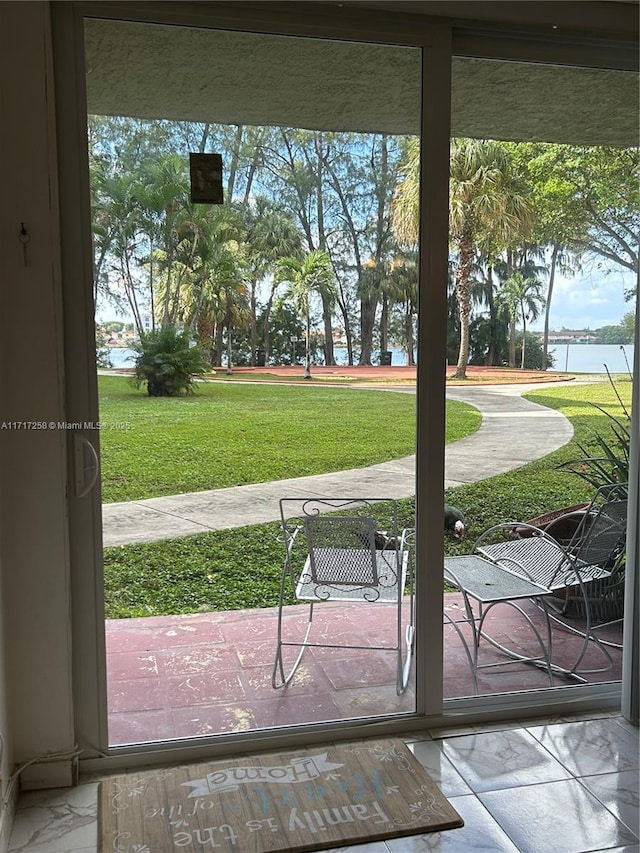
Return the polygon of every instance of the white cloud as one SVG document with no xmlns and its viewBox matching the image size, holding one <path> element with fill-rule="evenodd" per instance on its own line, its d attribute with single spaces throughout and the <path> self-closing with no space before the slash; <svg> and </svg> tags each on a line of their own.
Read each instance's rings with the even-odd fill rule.
<svg viewBox="0 0 640 853">
<path fill-rule="evenodd" d="M 625 291 L 633 287 L 634 281 L 632 274 L 620 270 L 605 274 L 598 270 L 582 272 L 573 277 L 556 276 L 551 304 L 550 321 L 550 328 L 558 330 L 564 327 L 574 329 L 596 329 L 606 325 L 617 325 L 625 313 L 634 310 L 635 305 L 633 301 L 629 302 L 624 299 Z M 531 329 L 542 330 L 544 323 L 544 316 L 542 315 L 531 325 Z"/>
</svg>

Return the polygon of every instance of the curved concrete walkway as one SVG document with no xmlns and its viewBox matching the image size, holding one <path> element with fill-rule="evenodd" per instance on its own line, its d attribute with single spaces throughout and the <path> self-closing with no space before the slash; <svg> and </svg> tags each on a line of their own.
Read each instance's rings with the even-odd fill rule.
<svg viewBox="0 0 640 853">
<path fill-rule="evenodd" d="M 410 497 L 414 494 L 415 457 L 411 456 L 360 469 L 187 494 L 103 505 L 103 542 L 105 546 L 155 541 L 210 531 L 279 520 L 279 498 L 337 495 L 377 495 L 398 498 Z M 547 455 L 567 443 L 573 435 L 572 425 L 563 415 L 522 398 L 521 393 L 546 385 L 455 386 L 446 390 L 449 398 L 469 403 L 482 413 L 482 423 L 478 431 L 446 447 L 445 487 L 474 482 L 502 473 Z M 391 390 L 414 394 L 414 389 L 387 388 Z"/>
</svg>

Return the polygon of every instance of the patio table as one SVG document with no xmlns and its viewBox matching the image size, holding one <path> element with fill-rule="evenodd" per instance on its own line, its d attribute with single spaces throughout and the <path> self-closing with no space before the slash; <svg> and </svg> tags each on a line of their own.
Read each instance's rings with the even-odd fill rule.
<svg viewBox="0 0 640 853">
<path fill-rule="evenodd" d="M 568 675 L 586 684 L 586 679 L 552 662 L 553 644 L 550 614 L 545 599 L 553 592 L 548 588 L 476 554 L 464 556 L 446 558 L 444 562 L 444 577 L 447 582 L 457 587 L 462 594 L 465 608 L 465 621 L 471 626 L 473 647 L 470 655 L 475 683 L 478 669 L 502 666 L 509 663 L 528 663 L 546 669 L 552 687 L 554 674 Z M 485 632 L 485 621 L 492 608 L 498 604 L 506 604 L 517 610 L 528 624 L 540 647 L 539 654 L 524 655 L 498 642 Z M 492 646 L 505 654 L 510 660 L 478 663 L 480 640 L 484 639 Z M 544 617 L 544 625 L 541 632 L 531 617 L 517 602 L 534 599 Z"/>
</svg>

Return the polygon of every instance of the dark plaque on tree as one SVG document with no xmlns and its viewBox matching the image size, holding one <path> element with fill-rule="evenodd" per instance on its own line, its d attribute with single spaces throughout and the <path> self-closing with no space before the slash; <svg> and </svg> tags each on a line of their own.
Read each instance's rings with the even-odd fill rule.
<svg viewBox="0 0 640 853">
<path fill-rule="evenodd" d="M 191 203 L 223 204 L 222 169 L 222 155 L 215 153 L 190 153 Z"/>
</svg>

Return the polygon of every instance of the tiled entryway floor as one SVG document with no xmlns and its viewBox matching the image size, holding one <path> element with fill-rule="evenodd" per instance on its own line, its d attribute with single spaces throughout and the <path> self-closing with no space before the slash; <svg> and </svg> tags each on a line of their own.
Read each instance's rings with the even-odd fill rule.
<svg viewBox="0 0 640 853">
<path fill-rule="evenodd" d="M 605 850 L 620 853 L 638 853 L 638 798 L 639 750 L 638 730 L 616 715 L 591 715 L 587 718 L 538 720 L 454 730 L 427 731 L 403 738 L 465 821 L 464 828 L 343 848 L 351 853 L 468 853 L 472 851 L 498 851 L 505 853 L 582 853 Z M 10 853 L 97 853 L 97 781 L 86 781 L 73 789 L 22 793 L 10 843 Z"/>
<path fill-rule="evenodd" d="M 107 621 L 106 629 L 109 719 L 109 738 L 112 745 L 244 731 L 261 728 L 406 713 L 414 710 L 414 691 L 412 682 L 403 696 L 395 695 L 395 652 L 384 651 L 309 648 L 291 685 L 274 691 L 271 682 L 277 635 L 277 609 L 265 609 Z M 391 645 L 394 640 L 394 611 L 386 605 L 368 606 L 327 603 L 316 609 L 312 639 L 362 645 Z M 478 693 L 491 694 L 549 687 L 548 673 L 532 665 L 511 663 L 479 672 Z M 473 696 L 474 687 L 465 647 L 449 621 L 445 620 L 445 698 Z M 493 610 L 486 624 L 492 636 L 517 651 L 539 653 L 530 628 L 513 608 L 501 605 Z M 582 644 L 582 638 L 557 627 L 553 630 L 554 662 L 570 667 Z M 613 664 L 609 670 L 587 674 L 589 682 L 620 680 L 621 674 L 621 650 L 610 648 Z M 303 637 L 307 609 L 295 606 L 286 609 L 289 636 Z M 599 670 L 608 662 L 600 650 L 591 643 L 582 668 Z M 460 595 L 445 594 L 445 613 L 457 621 L 462 615 Z M 506 662 L 505 656 L 482 642 L 481 662 Z M 620 641 L 622 627 L 618 624 L 601 637 Z M 541 623 L 541 613 L 532 604 L 528 609 L 532 618 Z M 561 676 L 553 678 L 555 687 L 575 683 Z M 469 626 L 461 624 L 462 633 L 469 641 Z"/>
</svg>

